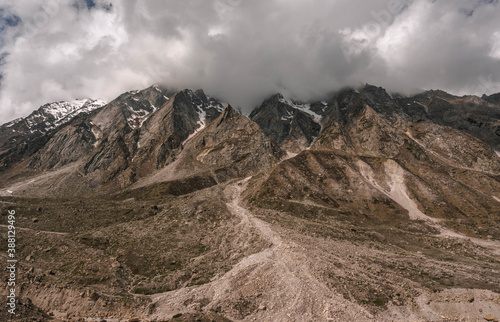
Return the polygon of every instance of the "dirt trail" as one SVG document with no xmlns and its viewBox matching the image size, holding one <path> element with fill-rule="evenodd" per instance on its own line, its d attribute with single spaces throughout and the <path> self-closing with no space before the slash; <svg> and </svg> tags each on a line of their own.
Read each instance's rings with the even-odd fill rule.
<svg viewBox="0 0 500 322">
<path fill-rule="evenodd" d="M 444 157 L 440 154 L 428 148 L 422 143 L 412 136 L 412 135 L 408 130 L 405 135 L 412 140 L 427 152 L 435 157 L 445 164 L 452 167 L 465 170 L 479 172 L 490 175 L 496 176 L 496 173 L 494 173 L 469 167 L 459 165 L 452 161 Z"/>
<path fill-rule="evenodd" d="M 263 321 L 369 321 L 373 319 L 372 315 L 359 305 L 349 301 L 316 279 L 311 272 L 310 261 L 303 248 L 291 241 L 287 241 L 267 223 L 253 216 L 248 210 L 241 206 L 241 194 L 250 178 L 248 178 L 228 186 L 225 190 L 228 210 L 242 221 L 238 224 L 240 231 L 253 230 L 270 243 L 270 247 L 244 258 L 228 272 L 222 276 L 214 278 L 210 283 L 159 294 L 155 294 L 151 296 L 156 308 L 153 318 L 168 318 L 179 312 L 189 312 L 196 308 L 205 311 L 221 309 L 223 313 L 234 320 L 247 321 L 257 320 Z M 235 304 L 242 298 L 249 298 L 257 302 L 254 311 L 243 317 L 233 313 Z M 198 303 L 205 302 L 202 309 Z"/>
<path fill-rule="evenodd" d="M 244 222 L 257 230 L 261 235 L 264 238 L 272 244 L 272 248 L 278 247 L 282 245 L 282 241 L 280 237 L 275 234 L 271 229 L 268 224 L 254 217 L 244 208 L 240 206 L 241 198 L 241 194 L 248 181 L 251 178 L 249 177 L 245 179 L 232 186 L 228 189 L 230 194 L 229 198 L 230 202 L 227 205 L 231 212 L 239 217 Z"/>
<path fill-rule="evenodd" d="M 69 235 L 69 233 L 61 232 L 47 231 L 31 229 L 32 228 L 26 228 L 16 227 L 15 226 L 16 230 L 20 230 L 31 231 L 36 233 L 40 233 L 58 235 Z M 7 228 L 9 227 L 6 225 L 0 225 L 0 227 Z"/>
</svg>

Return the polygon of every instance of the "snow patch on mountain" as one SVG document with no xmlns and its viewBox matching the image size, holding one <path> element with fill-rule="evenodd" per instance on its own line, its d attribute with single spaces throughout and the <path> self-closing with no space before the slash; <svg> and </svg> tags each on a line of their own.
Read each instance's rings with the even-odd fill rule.
<svg viewBox="0 0 500 322">
<path fill-rule="evenodd" d="M 207 109 L 209 109 L 213 108 L 220 112 L 223 112 L 224 108 L 224 106 L 218 101 L 214 98 L 207 96 L 209 103 L 207 107 Z"/>
<path fill-rule="evenodd" d="M 281 120 L 286 121 L 288 121 L 292 119 L 293 117 L 293 112 L 289 110 L 285 111 L 287 112 L 287 115 L 282 116 L 281 119 Z"/>
<path fill-rule="evenodd" d="M 198 133 L 203 130 L 206 126 L 206 112 L 203 108 L 203 105 L 197 105 L 196 107 L 197 111 L 196 111 L 198 115 L 198 119 L 197 124 L 199 125 L 192 134 L 190 134 L 186 140 L 184 140 L 183 144 L 188 141 Z"/>
<path fill-rule="evenodd" d="M 130 127 L 134 129 L 141 128 L 143 124 L 155 110 L 151 112 L 150 112 L 146 110 L 141 110 L 137 111 L 130 109 L 131 113 L 129 117 L 127 118 L 127 122 Z"/>
<path fill-rule="evenodd" d="M 153 89 L 157 92 L 162 94 L 163 98 L 165 98 L 166 101 L 170 100 L 169 99 L 169 97 L 165 95 L 163 91 L 161 90 L 159 86 L 155 84 L 155 85 L 152 86 Z"/>
<path fill-rule="evenodd" d="M 141 128 L 144 122 L 155 112 L 160 108 L 160 106 L 156 106 L 150 102 L 146 100 L 142 100 L 136 97 L 131 97 L 132 101 L 136 102 L 138 104 L 135 106 L 127 106 L 131 116 L 127 117 L 127 122 L 130 127 L 134 129 Z M 169 99 L 168 97 L 162 94 L 164 98 L 168 101 Z M 146 101 L 150 105 L 148 106 L 143 105 Z M 157 91 L 161 92 L 158 88 Z"/>
<path fill-rule="evenodd" d="M 206 126 L 206 122 L 205 124 L 206 118 L 206 111 L 202 109 L 202 106 L 197 106 L 197 112 L 199 120 L 200 121 L 196 121 L 198 122 L 196 123 L 200 125 L 197 130 L 200 130 Z"/>
<path fill-rule="evenodd" d="M 82 113 L 89 113 L 94 110 L 106 105 L 106 101 L 100 100 L 82 99 L 84 100 L 76 100 L 67 102 L 65 101 L 50 103 L 44 105 L 26 117 L 17 119 L 5 124 L 4 127 L 11 127 L 19 123 L 23 123 L 29 129 L 30 133 L 38 132 L 45 133 L 69 121 L 73 118 Z M 15 132 L 14 128 L 12 131 Z"/>
<path fill-rule="evenodd" d="M 294 103 L 293 101 L 285 99 L 286 98 L 281 97 L 279 100 L 280 102 L 289 106 L 293 108 L 301 111 L 311 116 L 316 123 L 320 123 L 322 119 L 322 116 L 317 114 L 311 110 L 311 108 L 310 104 L 302 104 Z"/>
<path fill-rule="evenodd" d="M 16 124 L 20 122 L 22 119 L 23 118 L 19 118 L 17 119 L 16 119 L 7 123 L 6 122 L 3 126 L 7 128 L 11 127 Z M 15 132 L 15 130 L 12 131 Z"/>
<path fill-rule="evenodd" d="M 85 99 L 86 100 L 77 100 L 69 102 L 65 102 L 53 103 L 46 105 L 44 109 L 44 112 L 52 115 L 57 120 L 61 119 L 69 115 L 82 108 L 89 100 Z"/>
</svg>

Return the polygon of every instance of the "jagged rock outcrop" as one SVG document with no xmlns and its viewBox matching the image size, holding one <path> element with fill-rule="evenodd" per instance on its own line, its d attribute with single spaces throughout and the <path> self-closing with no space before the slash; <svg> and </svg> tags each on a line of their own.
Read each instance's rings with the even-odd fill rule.
<svg viewBox="0 0 500 322">
<path fill-rule="evenodd" d="M 418 119 L 430 119 L 435 123 L 448 126 L 471 135 L 485 142 L 496 150 L 500 150 L 500 109 L 499 105 L 498 94 L 487 96 L 481 98 L 474 96 L 455 97 L 442 91 L 428 91 L 411 97 L 403 97 L 396 100 L 407 114 L 415 116 Z"/>
<path fill-rule="evenodd" d="M 248 117 L 199 90 L 170 91 L 156 86 L 123 94 L 107 105 L 66 117 L 59 115 L 34 133 L 19 120 L 0 127 L 0 199 L 3 213 L 16 210 L 17 248 L 20 318 L 48 319 L 49 315 L 71 319 L 160 320 L 213 320 L 272 321 L 276 320 L 329 321 L 455 320 L 466 315 L 475 320 L 496 318 L 500 313 L 498 302 L 500 230 L 500 163 L 497 96 L 454 96 L 441 91 L 428 91 L 410 97 L 386 92 L 383 88 L 368 85 L 358 90 L 346 87 L 323 101 L 305 104 L 291 101 L 278 94 L 266 100 Z M 1 271 L 0 293 L 5 300 L 8 270 Z"/>
<path fill-rule="evenodd" d="M 0 126 L 0 170 L 6 170 L 22 160 L 30 157 L 45 145 L 57 131 L 72 120 L 79 117 L 83 117 L 105 105 L 105 101 L 85 99 L 68 102 L 57 102 L 44 105 L 26 117 L 17 119 Z"/>
<path fill-rule="evenodd" d="M 275 167 L 267 179 L 252 198 L 257 203 L 287 204 L 291 202 L 312 203 L 321 206 L 334 208 L 341 212 L 364 211 L 387 215 L 398 209 L 418 215 L 425 213 L 429 216 L 443 219 L 461 219 L 471 222 L 471 227 L 478 227 L 481 221 L 475 219 L 487 217 L 493 219 L 500 210 L 498 203 L 500 156 L 487 144 L 490 140 L 482 140 L 468 134 L 469 129 L 460 130 L 440 124 L 430 113 L 432 106 L 407 113 L 407 108 L 400 105 L 406 100 L 399 97 L 393 99 L 383 89 L 368 85 L 360 91 L 346 89 L 336 94 L 332 101 L 333 109 L 324 122 L 322 132 L 309 151 L 305 151 Z M 462 99 L 440 93 L 442 97 L 455 102 Z M 455 192 L 467 198 L 455 197 Z M 388 206 L 383 212 L 380 208 Z M 453 220 L 447 223 L 453 226 Z M 397 212 L 390 216 L 397 217 Z M 452 110 L 454 105 L 448 104 Z"/>
<path fill-rule="evenodd" d="M 237 112 L 228 103 L 221 115 L 210 124 L 193 139 L 190 143 L 196 152 L 195 159 L 200 162 L 210 167 L 214 172 L 218 180 L 225 181 L 231 178 L 244 177 L 269 168 L 276 163 L 281 154 L 279 150 L 268 136 L 262 131 L 258 125 L 246 117 Z"/>
<path fill-rule="evenodd" d="M 185 149 L 192 150 L 194 145 L 197 152 L 183 159 L 184 167 L 194 163 L 200 166 L 200 173 L 206 171 L 213 172 L 215 177 L 222 181 L 256 172 L 269 167 L 277 161 L 281 154 L 276 146 L 256 124 L 229 106 L 225 110 L 219 101 L 206 95 L 202 90 L 192 91 L 188 89 L 175 93 L 154 86 L 144 90 L 125 93 L 105 106 L 88 114 L 83 114 L 75 118 L 45 140 L 42 147 L 28 159 L 30 168 L 39 173 L 50 171 L 54 173 L 57 185 L 50 185 L 50 193 L 62 193 L 77 194 L 102 191 L 117 191 L 159 171 L 173 163 Z M 29 190 L 45 191 L 35 183 Z M 41 185 L 45 186 L 49 183 L 42 179 Z M 192 171 L 193 176 L 198 172 Z"/>
<path fill-rule="evenodd" d="M 487 95 L 483 95 L 481 98 L 484 100 L 494 104 L 500 104 L 500 93 L 495 93 L 497 94 Z"/>
<path fill-rule="evenodd" d="M 11 133 L 11 128 L 25 127 L 23 134 L 27 131 L 27 124 L 43 124 L 43 131 L 24 140 L 22 135 L 16 137 L 22 141 L 14 145 L 12 136 L 3 141 L 4 151 L 2 160 L 5 167 L 16 167 L 1 174 L 5 179 L 15 176 L 32 176 L 45 171 L 53 171 L 57 182 L 57 191 L 65 191 L 64 182 L 82 188 L 75 193 L 98 187 L 106 191 L 124 188 L 167 167 L 179 158 L 184 150 L 191 151 L 183 154 L 181 167 L 193 169 L 192 173 L 210 172 L 220 180 L 244 176 L 270 167 L 287 152 L 297 153 L 307 148 L 332 150 L 339 155 L 396 159 L 409 148 L 422 158 L 431 156 L 450 166 L 479 170 L 493 175 L 499 169 L 496 151 L 498 145 L 499 107 L 480 98 L 468 97 L 457 98 L 441 91 L 431 91 L 411 97 L 396 95 L 392 98 L 383 88 L 367 85 L 362 90 L 346 89 L 339 91 L 328 100 L 307 104 L 291 101 L 278 94 L 266 100 L 246 118 L 229 106 L 224 111 L 221 102 L 207 96 L 202 90 L 174 92 L 155 86 L 143 90 L 125 93 L 105 106 L 97 108 L 94 101 L 85 101 L 77 107 L 65 104 L 62 112 L 54 112 L 54 104 L 45 106 L 26 119 L 9 123 L 0 128 L 1 133 Z M 458 108 L 471 110 L 451 125 L 449 115 Z M 466 116 L 468 127 L 461 123 Z M 24 171 L 26 164 L 32 172 Z"/>
<path fill-rule="evenodd" d="M 250 119 L 257 123 L 271 139 L 285 150 L 296 153 L 309 146 L 318 135 L 321 129 L 321 121 L 323 117 L 328 114 L 330 107 L 327 102 L 317 102 L 309 104 L 296 103 L 286 99 L 280 94 L 275 94 L 266 100 L 249 115 Z"/>
<path fill-rule="evenodd" d="M 397 106 L 383 89 L 367 85 L 361 92 L 350 89 L 343 90 L 337 94 L 333 102 L 333 110 L 324 123 L 323 130 L 313 146 L 318 148 L 325 147 L 332 149 L 341 154 L 352 154 L 371 157 L 393 157 L 398 153 L 404 141 L 404 134 L 405 122 L 402 116 L 397 113 Z"/>
</svg>

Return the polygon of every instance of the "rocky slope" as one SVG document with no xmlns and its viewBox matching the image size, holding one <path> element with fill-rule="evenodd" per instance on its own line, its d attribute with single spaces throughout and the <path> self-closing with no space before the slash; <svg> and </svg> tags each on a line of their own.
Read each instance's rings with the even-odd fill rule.
<svg viewBox="0 0 500 322">
<path fill-rule="evenodd" d="M 2 139 L 4 167 L 0 171 L 2 221 L 7 209 L 17 210 L 19 275 L 22 316 L 43 319 L 53 316 L 65 320 L 91 318 L 123 320 L 224 321 L 391 321 L 395 320 L 472 321 L 500 319 L 500 152 L 498 95 L 457 97 L 441 91 L 429 91 L 410 97 L 387 93 L 383 88 L 367 85 L 359 90 L 347 88 L 322 101 L 307 103 L 292 101 L 277 93 L 266 100 L 247 117 L 199 90 L 170 91 L 156 86 L 124 94 L 103 107 L 80 114 L 39 135 L 36 147 L 14 153 L 7 137 Z"/>
<path fill-rule="evenodd" d="M 500 121 L 499 123 L 500 113 L 498 95 L 484 96 L 481 98 L 473 96 L 455 97 L 441 91 L 429 91 L 411 98 L 400 98 L 396 101 L 402 106 L 406 113 L 415 117 L 426 117 L 441 125 L 445 125 L 464 132 L 473 136 L 485 142 L 495 149 L 500 151 Z"/>
</svg>

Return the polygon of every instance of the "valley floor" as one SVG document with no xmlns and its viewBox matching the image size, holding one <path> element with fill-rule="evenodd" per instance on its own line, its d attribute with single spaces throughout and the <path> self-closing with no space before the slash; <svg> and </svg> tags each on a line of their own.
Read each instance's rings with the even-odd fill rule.
<svg viewBox="0 0 500 322">
<path fill-rule="evenodd" d="M 166 200 L 133 199 L 117 202 L 106 200 L 81 206 L 69 201 L 60 202 L 7 198 L 2 201 L 4 206 L 15 207 L 23 214 L 18 226 L 22 289 L 20 298 L 33 303 L 27 314 L 52 315 L 63 320 L 74 320 L 97 317 L 120 321 L 136 318 L 153 321 L 228 321 L 446 321 L 493 321 L 500 316 L 500 258 L 495 252 L 496 242 L 470 238 L 453 233 L 444 234 L 434 222 L 411 220 L 401 225 L 374 227 L 350 218 L 327 216 L 329 209 L 308 203 L 296 202 L 302 206 L 295 214 L 251 206 L 243 197 L 255 178 L 242 180 Z M 69 213 L 87 217 L 82 227 Z M 6 290 L 3 277 L 1 292 Z M 116 216 L 103 216 L 108 211 Z M 3 235 L 7 227 L 0 226 Z"/>
</svg>

